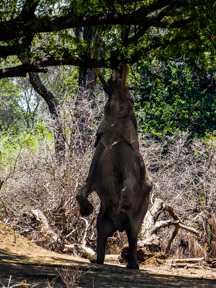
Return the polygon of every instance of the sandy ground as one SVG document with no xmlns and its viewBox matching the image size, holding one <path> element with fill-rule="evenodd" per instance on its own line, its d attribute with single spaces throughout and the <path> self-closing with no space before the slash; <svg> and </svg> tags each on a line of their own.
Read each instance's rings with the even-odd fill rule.
<svg viewBox="0 0 216 288">
<path fill-rule="evenodd" d="M 139 270 L 133 270 L 127 269 L 122 265 L 115 263 L 107 263 L 104 265 L 91 264 L 87 259 L 73 257 L 68 255 L 55 253 L 44 249 L 36 245 L 7 227 L 4 223 L 0 222 L 0 287 L 15 287 L 19 284 L 26 287 L 94 287 L 148 287 L 216 287 L 216 268 L 212 268 L 201 265 L 195 268 L 176 268 L 169 265 L 151 265 L 141 266 Z"/>
</svg>

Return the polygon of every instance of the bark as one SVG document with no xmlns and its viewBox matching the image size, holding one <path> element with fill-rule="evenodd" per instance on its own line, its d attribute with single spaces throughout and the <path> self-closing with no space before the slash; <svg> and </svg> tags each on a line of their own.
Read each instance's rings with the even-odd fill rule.
<svg viewBox="0 0 216 288">
<path fill-rule="evenodd" d="M 85 90 L 85 96 L 88 100 L 93 102 L 91 106 L 94 106 L 94 96 L 93 92 L 95 85 L 97 76 L 94 70 L 94 68 L 90 67 L 89 69 L 86 64 L 86 67 L 80 67 L 79 70 L 79 88 L 83 93 Z M 90 27 L 86 27 L 84 28 L 80 28 L 74 29 L 75 35 L 76 37 L 85 41 L 88 41 L 92 43 L 93 40 L 96 34 L 96 30 L 94 30 Z M 91 51 L 87 50 L 84 56 L 86 59 L 86 56 L 89 60 L 91 57 Z"/>
<path fill-rule="evenodd" d="M 84 91 L 87 90 L 87 99 L 88 97 L 89 101 L 92 101 L 92 106 L 94 106 L 94 97 L 95 99 L 93 92 L 95 87 L 96 79 L 97 77 L 95 73 L 94 68 L 79 67 L 79 89 Z"/>
<path fill-rule="evenodd" d="M 29 80 L 31 84 L 39 95 L 41 95 L 48 105 L 52 120 L 52 124 L 54 133 L 55 147 L 55 151 L 57 159 L 60 163 L 64 160 L 65 150 L 65 144 L 62 125 L 61 117 L 59 112 L 58 105 L 57 101 L 51 92 L 47 90 L 45 86 L 42 83 L 38 74 L 38 73 L 34 72 L 30 72 L 29 75 Z"/>
</svg>

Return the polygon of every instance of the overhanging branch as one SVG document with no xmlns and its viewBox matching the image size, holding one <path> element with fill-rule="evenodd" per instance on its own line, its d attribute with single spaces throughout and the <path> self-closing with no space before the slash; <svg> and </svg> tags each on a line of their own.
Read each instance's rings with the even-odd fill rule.
<svg viewBox="0 0 216 288">
<path fill-rule="evenodd" d="M 73 28 L 78 27 L 89 27 L 101 25 L 139 25 L 144 26 L 146 23 L 146 16 L 150 13 L 158 9 L 165 7 L 173 1 L 166 0 L 160 1 L 159 0 L 149 5 L 144 5 L 140 8 L 127 14 L 117 13 L 109 13 L 105 12 L 97 15 L 83 14 L 81 16 L 77 16 L 77 11 L 73 10 L 66 15 L 45 16 L 40 18 L 38 17 L 34 17 L 34 11 L 39 1 L 27 0 L 26 4 L 23 9 L 20 16 L 22 16 L 12 20 L 0 23 L 0 41 L 11 40 L 18 37 L 29 36 L 35 33 L 50 32 Z M 29 7 L 29 10 L 26 8 Z"/>
<path fill-rule="evenodd" d="M 14 67 L 2 69 L 0 69 L 0 78 L 13 77 L 19 76 L 21 77 L 25 77 L 27 72 L 41 72 L 45 73 L 47 72 L 47 68 L 45 67 L 52 66 L 71 65 L 75 66 L 92 68 L 97 67 L 101 68 L 102 67 L 108 67 L 106 63 L 103 63 L 93 59 L 83 60 L 82 60 L 78 58 L 45 58 L 40 60 L 29 63 L 27 63 Z"/>
</svg>

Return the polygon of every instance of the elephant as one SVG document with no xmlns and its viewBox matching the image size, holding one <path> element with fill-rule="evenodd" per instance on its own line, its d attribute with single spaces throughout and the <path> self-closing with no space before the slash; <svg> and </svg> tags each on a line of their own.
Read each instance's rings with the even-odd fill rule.
<svg viewBox="0 0 216 288">
<path fill-rule="evenodd" d="M 134 111 L 134 100 L 126 85 L 127 71 L 123 70 L 122 78 L 115 72 L 107 83 L 98 69 L 95 69 L 96 73 L 103 85 L 104 90 L 108 96 L 108 100 L 104 108 L 104 118 L 98 128 L 95 146 L 95 151 L 86 181 L 77 194 L 76 198 L 80 207 L 80 212 L 82 216 L 87 216 L 91 214 L 93 210 L 93 206 L 87 199 L 88 195 L 94 191 L 98 194 L 101 202 L 100 209 L 97 219 L 97 250 L 95 255 L 90 261 L 94 263 L 103 264 L 105 256 L 105 247 L 107 239 L 116 231 L 126 231 L 129 245 L 129 254 L 127 268 L 136 269 L 140 268 L 137 262 L 137 239 L 139 231 L 148 207 L 149 199 L 149 194 L 152 188 L 152 181 L 149 175 L 139 149 L 137 122 Z"/>
</svg>

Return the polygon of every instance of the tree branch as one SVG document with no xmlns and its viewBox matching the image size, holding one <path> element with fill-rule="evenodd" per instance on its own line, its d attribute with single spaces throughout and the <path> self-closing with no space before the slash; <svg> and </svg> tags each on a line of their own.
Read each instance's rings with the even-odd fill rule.
<svg viewBox="0 0 216 288">
<path fill-rule="evenodd" d="M 38 66 L 33 64 L 29 64 L 28 63 L 21 65 L 10 68 L 8 68 L 0 69 L 0 80 L 1 78 L 14 77 L 18 76 L 21 77 L 25 77 L 27 72 L 47 72 L 47 69 L 43 67 Z"/>
<path fill-rule="evenodd" d="M 150 13 L 158 9 L 165 7 L 170 4 L 170 0 L 159 1 L 149 5 L 145 5 L 133 12 L 128 14 L 116 13 L 103 13 L 96 15 L 84 14 L 80 16 L 76 16 L 78 11 L 72 11 L 67 15 L 57 15 L 49 17 L 47 16 L 39 18 L 34 17 L 27 20 L 18 18 L 15 20 L 7 21 L 0 23 L 0 41 L 4 41 L 13 39 L 18 37 L 29 36 L 35 33 L 49 32 L 62 30 L 71 28 L 80 27 L 86 27 L 111 24 L 114 25 L 139 25 L 144 26 L 146 23 L 146 16 Z M 28 13 L 33 13 L 36 5 L 38 2 L 37 0 L 31 7 Z M 24 9 L 21 14 L 27 17 L 27 8 Z M 27 2 L 31 4 L 32 0 L 29 0 Z"/>
<path fill-rule="evenodd" d="M 174 232 L 173 230 L 172 236 L 169 240 L 165 251 L 165 254 L 168 254 L 172 243 L 177 235 L 179 230 L 179 226 L 176 226 Z"/>
<path fill-rule="evenodd" d="M 107 67 L 108 69 L 108 66 L 103 60 L 100 64 L 100 61 L 92 59 L 84 60 L 82 60 L 78 58 L 65 58 L 61 57 L 63 58 L 45 58 L 41 60 L 35 61 L 30 63 L 26 63 L 21 65 L 10 68 L 0 69 L 0 78 L 13 77 L 19 76 L 21 77 L 25 77 L 27 72 L 41 72 L 46 73 L 47 71 L 48 70 L 44 67 L 51 66 L 71 65 L 75 66 L 92 68 L 97 67 L 101 68 L 102 67 Z"/>
</svg>

